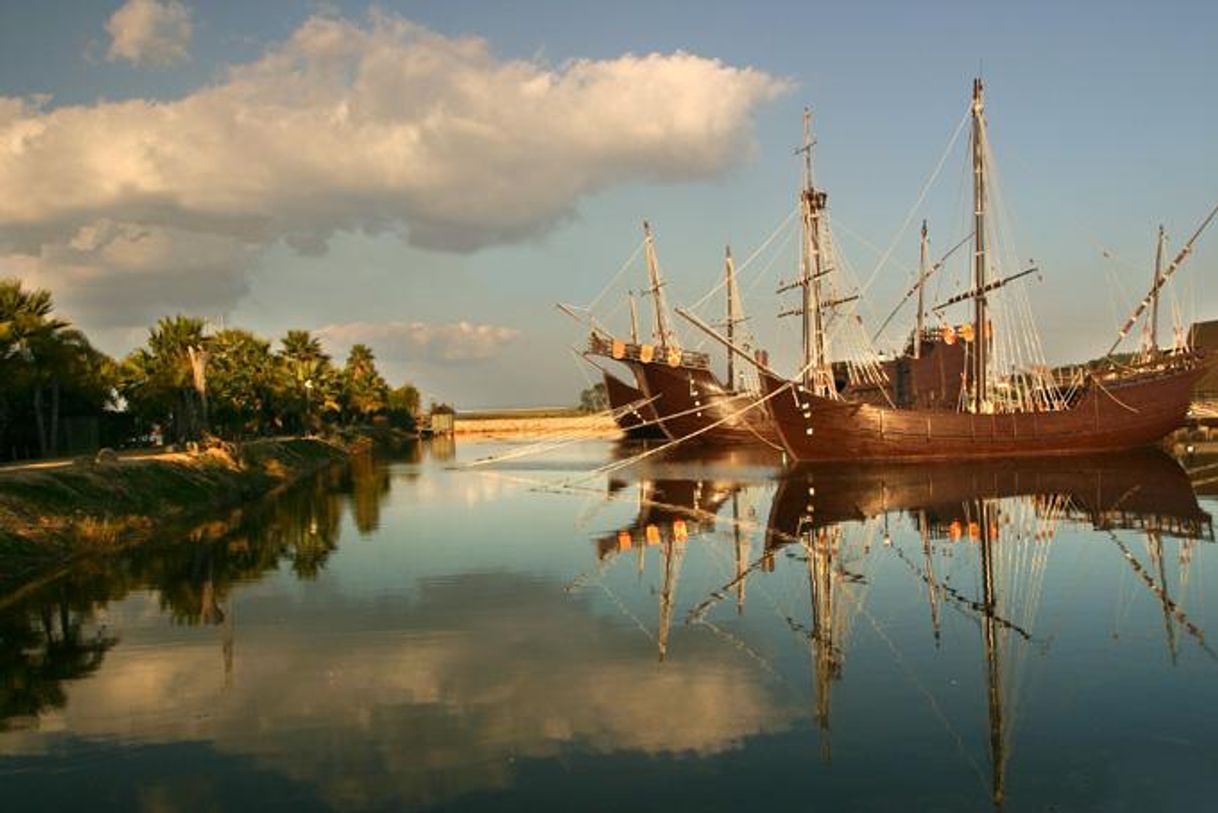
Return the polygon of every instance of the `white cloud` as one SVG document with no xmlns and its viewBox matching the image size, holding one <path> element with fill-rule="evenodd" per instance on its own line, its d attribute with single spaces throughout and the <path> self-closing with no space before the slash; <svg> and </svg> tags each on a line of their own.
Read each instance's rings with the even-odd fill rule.
<svg viewBox="0 0 1218 813">
<path fill-rule="evenodd" d="M 510 327 L 462 322 L 441 324 L 418 322 L 357 322 L 328 325 L 316 331 L 339 356 L 354 343 L 363 343 L 372 347 L 378 358 L 392 362 L 424 361 L 454 363 L 483 361 L 497 356 L 505 345 L 519 337 L 519 331 Z"/>
<path fill-rule="evenodd" d="M 188 59 L 193 32 L 191 10 L 178 0 L 128 0 L 107 20 L 106 29 L 111 37 L 108 60 L 125 60 L 133 63 L 160 66 L 170 66 Z"/>
<path fill-rule="evenodd" d="M 0 270 L 32 264 L 58 295 L 69 281 L 87 277 L 97 284 L 125 285 L 137 267 L 151 287 L 173 288 L 190 278 L 180 307 L 235 305 L 244 290 L 244 272 L 265 246 L 282 240 L 300 252 L 319 253 L 338 231 L 392 232 L 420 247 L 459 252 L 536 237 L 572 215 L 580 197 L 616 184 L 641 180 L 684 181 L 714 177 L 749 155 L 752 143 L 751 113 L 787 85 L 763 72 L 685 53 L 632 55 L 552 66 L 536 60 L 500 60 L 482 38 L 446 38 L 399 17 L 374 12 L 363 22 L 315 16 L 253 63 L 231 67 L 223 80 L 174 101 L 126 100 L 55 108 L 44 98 L 0 98 Z M 158 297 L 135 292 L 128 306 L 110 314 L 103 301 L 94 299 L 87 328 L 155 317 Z M 81 245 L 80 233 L 116 228 L 125 235 L 147 229 L 157 240 L 125 240 L 120 262 L 111 243 Z M 184 272 L 202 243 L 216 263 Z"/>
</svg>

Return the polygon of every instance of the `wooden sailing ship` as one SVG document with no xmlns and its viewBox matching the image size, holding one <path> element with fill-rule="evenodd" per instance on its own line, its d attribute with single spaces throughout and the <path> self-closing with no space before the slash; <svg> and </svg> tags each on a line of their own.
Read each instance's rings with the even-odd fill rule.
<svg viewBox="0 0 1218 813">
<path fill-rule="evenodd" d="M 603 368 L 599 368 L 602 373 L 610 408 L 617 424 L 627 437 L 634 439 L 662 439 L 666 437 L 652 402 L 639 387 L 627 383 Z M 638 317 L 634 298 L 631 294 L 629 302 L 630 308 L 631 344 L 638 345 Z M 590 342 L 595 345 L 599 337 L 594 330 Z M 610 339 L 610 356 L 617 343 Z M 631 369 L 632 374 L 637 382 L 637 374 Z"/>
<path fill-rule="evenodd" d="M 961 337 L 966 366 L 957 403 L 939 405 L 882 403 L 873 398 L 856 397 L 838 381 L 826 347 L 825 312 L 840 303 L 822 297 L 821 278 L 826 275 L 823 221 L 827 195 L 812 184 L 809 138 L 805 137 L 805 184 L 800 197 L 805 232 L 800 279 L 792 286 L 802 291 L 803 303 L 795 312 L 803 317 L 803 367 L 794 380 L 783 378 L 762 364 L 758 367 L 767 406 L 786 451 L 798 461 L 824 461 L 872 459 L 951 459 L 1062 454 L 1126 449 L 1152 444 L 1184 422 L 1195 384 L 1211 361 L 1203 353 L 1186 349 L 1146 354 L 1130 366 L 1090 370 L 1066 388 L 1047 374 L 1047 366 L 997 375 L 990 362 L 1000 341 L 989 311 L 989 296 L 1034 269 L 991 280 L 988 235 L 987 143 L 981 80 L 975 80 L 972 104 L 972 150 L 974 211 L 972 289 L 940 305 L 972 301 L 974 316 Z M 1167 270 L 1158 275 L 1149 295 L 1120 333 L 1122 338 L 1190 251 L 1193 242 L 1214 216 L 1215 209 Z"/>
<path fill-rule="evenodd" d="M 608 371 L 602 370 L 606 391 L 606 396 L 616 423 L 626 436 L 633 439 L 659 439 L 665 437 L 654 409 L 641 390 L 627 383 Z"/>
<path fill-rule="evenodd" d="M 644 222 L 644 246 L 650 294 L 654 316 L 654 334 L 652 343 L 641 343 L 635 328 L 629 341 L 614 338 L 594 329 L 590 334 L 587 355 L 623 362 L 632 370 L 638 383 L 638 399 L 655 418 L 669 440 L 707 443 L 765 443 L 777 447 L 778 438 L 766 412 L 755 406 L 760 393 L 741 388 L 734 357 L 728 353 L 727 384 L 720 380 L 711 367 L 709 354 L 681 349 L 671 327 L 652 233 L 648 224 Z M 724 324 L 728 335 L 734 337 L 736 327 L 742 322 L 730 249 L 725 264 L 727 295 L 727 318 Z M 623 381 L 613 386 L 619 400 L 610 404 L 616 407 L 632 395 Z"/>
</svg>

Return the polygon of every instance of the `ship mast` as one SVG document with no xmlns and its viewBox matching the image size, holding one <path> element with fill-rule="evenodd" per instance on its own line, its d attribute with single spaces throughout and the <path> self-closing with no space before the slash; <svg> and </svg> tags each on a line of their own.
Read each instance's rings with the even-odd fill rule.
<svg viewBox="0 0 1218 813">
<path fill-rule="evenodd" d="M 831 378 L 826 372 L 826 357 L 821 300 L 822 255 L 820 240 L 820 218 L 826 202 L 827 194 L 816 190 L 813 185 L 812 160 L 811 110 L 804 108 L 804 142 L 797 152 L 802 153 L 804 158 L 804 187 L 801 193 L 804 238 L 802 248 L 800 285 L 802 292 L 803 385 L 819 395 L 829 394 Z"/>
<path fill-rule="evenodd" d="M 983 113 L 983 83 L 978 77 L 974 82 L 972 106 L 972 156 L 974 176 L 974 303 L 973 380 L 974 388 L 973 411 L 978 414 L 984 411 L 987 398 L 987 357 L 988 353 L 986 329 L 987 320 L 985 290 L 987 279 L 987 260 L 985 234 L 986 196 L 985 157 L 985 125 Z"/>
<path fill-rule="evenodd" d="M 631 342 L 637 345 L 639 341 L 638 318 L 637 307 L 633 290 L 628 293 L 630 317 L 631 334 Z"/>
<path fill-rule="evenodd" d="M 1140 302 L 1118 332 L 1118 336 L 1108 351 L 1107 355 L 1111 356 L 1117 349 L 1126 337 L 1129 331 L 1150 305 L 1155 301 L 1158 294 L 1168 281 L 1191 254 L 1195 243 L 1218 215 L 1218 204 L 1216 204 L 1197 228 L 1172 261 L 1161 273 L 1156 284 L 1152 289 Z"/>
<path fill-rule="evenodd" d="M 914 338 L 913 343 L 913 356 L 916 360 L 921 358 L 922 337 L 924 330 L 924 289 L 926 278 L 928 274 L 928 233 L 926 220 L 923 220 L 921 231 L 919 275 L 917 290 L 917 308 Z"/>
<path fill-rule="evenodd" d="M 735 326 L 741 319 L 738 306 L 738 294 L 736 284 L 734 264 L 731 252 L 730 245 L 727 245 L 725 256 L 726 293 L 727 303 L 726 337 L 730 345 L 735 345 Z M 735 354 L 729 351 L 727 355 L 727 384 L 729 390 L 734 390 L 736 386 L 735 369 Z"/>
<path fill-rule="evenodd" d="M 667 321 L 667 310 L 662 291 L 663 285 L 658 265 L 654 244 L 654 239 L 648 221 L 643 222 L 646 262 L 655 316 L 655 332 L 658 343 L 662 349 L 668 349 L 671 334 Z"/>
<path fill-rule="evenodd" d="M 1152 292 L 1151 312 L 1148 324 L 1147 347 L 1147 356 L 1158 350 L 1158 325 L 1159 293 L 1162 286 L 1163 267 L 1162 266 L 1166 240 L 1164 227 L 1159 225 Z"/>
</svg>

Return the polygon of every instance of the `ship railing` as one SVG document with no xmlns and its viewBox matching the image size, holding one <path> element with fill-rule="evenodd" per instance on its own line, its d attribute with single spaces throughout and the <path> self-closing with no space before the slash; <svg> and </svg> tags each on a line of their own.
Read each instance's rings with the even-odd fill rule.
<svg viewBox="0 0 1218 813">
<path fill-rule="evenodd" d="M 589 336 L 588 350 L 590 354 L 623 361 L 665 364 L 674 367 L 709 369 L 710 365 L 709 353 L 685 350 L 672 346 L 667 347 L 631 342 L 593 334 Z"/>
</svg>

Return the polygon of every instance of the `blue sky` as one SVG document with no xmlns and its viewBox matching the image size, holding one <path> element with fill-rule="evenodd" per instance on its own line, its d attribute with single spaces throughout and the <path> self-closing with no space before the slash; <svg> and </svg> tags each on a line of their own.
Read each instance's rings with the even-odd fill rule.
<svg viewBox="0 0 1218 813">
<path fill-rule="evenodd" d="M 561 77 L 573 60 L 613 64 L 625 55 L 686 53 L 764 75 L 773 84 L 707 116 L 738 111 L 739 154 L 707 156 L 716 146 L 682 132 L 696 158 L 673 157 L 660 147 L 613 159 L 522 231 L 453 248 L 452 229 L 427 246 L 402 238 L 420 209 L 416 200 L 370 214 L 352 203 L 331 212 L 321 199 L 336 195 L 334 183 L 293 188 L 268 203 L 308 210 L 275 233 L 229 246 L 194 221 L 176 221 L 160 259 L 188 260 L 170 270 L 142 260 L 113 277 L 109 265 L 81 272 L 80 233 L 44 236 L 83 205 L 71 195 L 34 212 L 0 206 L 0 271 L 49 285 L 63 305 L 112 352 L 126 352 L 139 337 L 138 321 L 157 309 L 200 313 L 274 336 L 290 327 L 330 328 L 336 353 L 352 337 L 370 339 L 392 378 L 412 377 L 429 393 L 467 405 L 570 402 L 585 382 L 566 348 L 580 333 L 551 307 L 554 301 L 588 302 L 638 244 L 640 219 L 652 220 L 675 302 L 695 300 L 720 274 L 722 245 L 729 240 L 740 257 L 766 237 L 791 208 L 799 171 L 790 150 L 798 142 L 801 107 L 811 103 L 816 115 L 818 180 L 828 189 L 841 251 L 862 278 L 879 260 L 872 247 L 888 248 L 966 107 L 971 78 L 982 70 L 993 142 L 1021 258 L 1036 258 L 1045 278 L 1029 290 L 1052 361 L 1067 361 L 1100 353 L 1150 274 L 1155 227 L 1162 221 L 1178 247 L 1218 196 L 1217 6 L 1204 2 L 1144 3 L 484 3 L 450 2 L 379 3 L 380 15 L 416 22 L 448 42 L 480 36 L 498 65 L 519 60 Z M 75 105 L 91 115 L 102 101 L 149 100 L 173 104 L 229 82 L 230 66 L 247 65 L 275 51 L 315 15 L 346 21 L 360 31 L 372 25 L 366 3 L 184 2 L 191 26 L 184 59 L 162 64 L 111 56 L 110 19 L 122 2 L 0 3 L 0 97 L 52 96 L 29 120 Z M 1176 287 L 1185 318 L 1218 318 L 1214 278 L 1218 244 L 1207 234 Z M 934 244 L 945 247 L 959 237 L 961 151 L 957 148 L 917 217 L 929 216 Z M 882 317 L 905 287 L 916 250 L 916 223 L 906 231 L 868 293 L 868 312 Z M 767 327 L 778 306 L 766 281 L 748 303 L 764 341 L 791 344 L 791 334 Z M 22 199 L 41 178 L 10 154 L 11 175 L 0 174 L 3 195 Z M 136 218 L 129 207 L 108 214 L 104 203 L 90 203 L 89 218 L 126 223 Z M 160 293 L 136 309 L 135 288 L 160 285 Z M 301 233 L 316 224 L 323 234 L 302 253 Z M 464 211 L 456 220 L 478 232 L 477 214 Z M 476 170 L 483 155 L 449 157 Z M 208 199 L 208 217 L 221 217 L 224 203 Z M 52 249 L 72 245 L 73 265 Z M 121 163 L 123 140 L 104 159 Z M 562 130 L 551 121 L 535 121 L 537 131 Z M 486 331 L 445 329 L 462 321 Z M 491 211 L 512 213 L 512 197 Z M 412 331 L 385 329 L 386 325 L 422 325 Z M 267 183 L 297 183 L 279 173 Z"/>
</svg>

